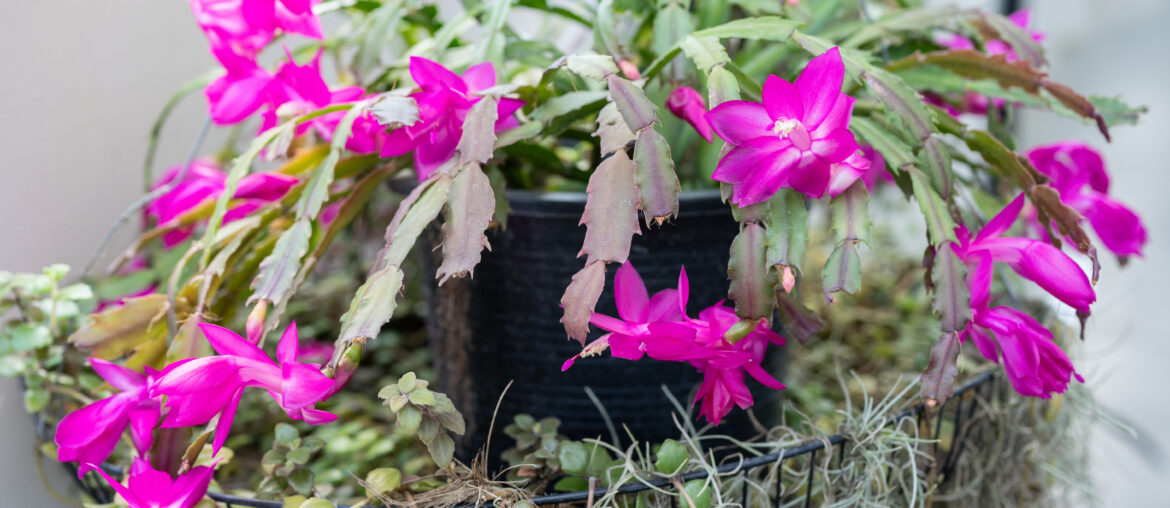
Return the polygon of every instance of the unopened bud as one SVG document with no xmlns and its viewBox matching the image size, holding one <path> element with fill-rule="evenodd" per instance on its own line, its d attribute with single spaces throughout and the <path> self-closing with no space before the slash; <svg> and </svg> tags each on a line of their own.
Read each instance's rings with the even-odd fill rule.
<svg viewBox="0 0 1170 508">
<path fill-rule="evenodd" d="M 795 272 L 788 266 L 784 266 L 782 270 L 782 286 L 787 294 L 791 294 L 796 282 Z"/>
<path fill-rule="evenodd" d="M 247 338 L 252 344 L 259 344 L 263 337 L 264 333 L 268 304 L 268 300 L 260 299 L 250 313 L 246 321 L 245 329 Z"/>
<path fill-rule="evenodd" d="M 627 79 L 635 81 L 641 79 L 641 74 L 635 65 L 627 60 L 618 60 L 618 66 Z"/>
</svg>

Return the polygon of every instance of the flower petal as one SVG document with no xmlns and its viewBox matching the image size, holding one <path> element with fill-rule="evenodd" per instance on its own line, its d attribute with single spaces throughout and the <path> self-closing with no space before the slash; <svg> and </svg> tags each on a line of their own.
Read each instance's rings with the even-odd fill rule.
<svg viewBox="0 0 1170 508">
<path fill-rule="evenodd" d="M 765 136 L 775 138 L 772 133 L 771 128 L 774 122 L 762 104 L 746 101 L 727 101 L 715 107 L 704 115 L 707 121 L 719 136 L 732 145 L 743 145 L 751 140 Z"/>
<path fill-rule="evenodd" d="M 811 130 L 820 125 L 830 112 L 837 101 L 841 91 L 844 79 L 844 66 L 838 48 L 834 47 L 824 53 L 812 59 L 798 77 L 795 82 L 795 86 L 799 92 L 804 108 L 803 123 Z"/>
<path fill-rule="evenodd" d="M 1011 202 L 987 223 L 974 239 L 975 243 L 982 242 L 1001 235 L 1013 226 L 1024 204 L 1024 194 L 1022 193 Z"/>
<path fill-rule="evenodd" d="M 146 377 L 130 368 L 124 367 L 99 358 L 91 358 L 90 363 L 95 372 L 111 385 L 123 391 L 130 391 L 140 389 L 144 387 L 146 383 Z"/>
<path fill-rule="evenodd" d="M 278 361 L 282 364 L 295 363 L 298 352 L 299 338 L 295 321 L 289 324 L 278 343 L 277 350 L 277 355 Z"/>
<path fill-rule="evenodd" d="M 228 329 L 214 324 L 203 323 L 198 326 L 204 333 L 212 347 L 218 354 L 236 356 L 260 362 L 274 363 L 267 355 L 255 345 Z"/>
<path fill-rule="evenodd" d="M 763 85 L 762 94 L 763 104 L 770 118 L 774 121 L 784 119 L 792 119 L 799 120 L 803 118 L 805 112 L 801 97 L 795 86 L 784 79 L 774 75 L 769 75 Z"/>
<path fill-rule="evenodd" d="M 1094 230 L 1106 248 L 1119 256 L 1141 255 L 1143 247 L 1147 240 L 1147 232 L 1138 215 L 1122 204 L 1102 194 L 1093 192 L 1087 194 L 1084 198 L 1089 204 L 1080 210 L 1090 222 Z"/>
<path fill-rule="evenodd" d="M 647 322 L 647 306 L 649 302 L 648 292 L 643 281 L 632 264 L 627 261 L 620 266 L 615 275 L 614 282 L 614 296 L 618 314 L 623 320 L 631 322 Z"/>
<path fill-rule="evenodd" d="M 462 81 L 466 83 L 467 91 L 473 93 L 493 87 L 496 83 L 496 72 L 492 62 L 484 62 L 468 67 L 462 75 Z"/>
<path fill-rule="evenodd" d="M 467 93 L 467 87 L 463 79 L 438 63 L 422 57 L 412 56 L 410 60 L 409 68 L 412 78 L 422 88 L 429 90 L 438 90 L 451 89 L 463 94 Z"/>
<path fill-rule="evenodd" d="M 825 137 L 818 139 L 813 139 L 811 145 L 811 149 L 819 158 L 828 163 L 834 163 L 842 161 L 859 150 L 858 146 L 851 131 L 842 128 L 832 131 Z"/>
</svg>

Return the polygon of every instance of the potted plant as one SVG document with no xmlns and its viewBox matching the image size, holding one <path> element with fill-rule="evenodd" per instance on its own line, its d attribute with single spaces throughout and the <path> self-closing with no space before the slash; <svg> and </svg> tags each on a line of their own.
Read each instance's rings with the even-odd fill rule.
<svg viewBox="0 0 1170 508">
<path fill-rule="evenodd" d="M 456 437 L 472 427 L 471 453 L 489 440 L 494 415 L 502 426 L 520 412 L 558 416 L 573 439 L 605 431 L 591 404 L 620 410 L 620 420 L 654 442 L 673 432 L 668 402 L 656 403 L 662 381 L 675 396 L 692 396 L 696 413 L 713 425 L 785 387 L 766 355 L 815 333 L 819 322 L 806 306 L 810 291 L 839 308 L 862 288 L 862 256 L 881 260 L 884 253 L 870 249 L 870 192 L 897 194 L 914 203 L 926 236 L 919 247 L 939 332 L 921 379 L 921 398 L 931 407 L 951 396 L 964 343 L 1003 368 L 1016 392 L 1039 398 L 1061 393 L 1079 376 L 1047 327 L 1003 297 L 1013 272 L 1088 318 L 1098 269 L 1090 230 L 1117 256 L 1139 255 L 1147 237 L 1138 217 L 1109 195 L 1104 162 L 1088 144 L 1073 142 L 1016 151 L 1010 127 L 1012 111 L 1025 106 L 1084 119 L 1109 139 L 1109 126 L 1135 121 L 1140 111 L 1116 99 L 1085 97 L 1047 77 L 1043 48 L 1022 15 L 915 6 L 913 2 L 838 4 L 605 0 L 596 5 L 504 0 L 441 7 L 416 1 L 358 2 L 192 0 L 192 10 L 223 72 L 184 89 L 203 91 L 211 122 L 234 133 L 220 156 L 185 160 L 161 176 L 131 214 L 142 216 L 143 233 L 94 284 L 104 307 L 69 331 L 51 313 L 36 345 L 64 353 L 52 339 L 70 331 L 64 361 L 37 356 L 36 372 L 58 364 L 107 398 L 78 393 L 56 428 L 56 457 L 102 475 L 131 505 L 194 505 L 206 492 L 241 409 L 263 403 L 310 427 L 336 421 L 329 399 L 349 385 L 388 321 L 411 314 L 399 297 L 416 298 L 437 278 L 426 320 L 444 396 L 411 371 L 380 390 L 399 432 L 418 437 L 440 469 L 452 462 Z M 307 358 L 290 314 L 332 269 L 355 269 L 361 273 L 327 358 Z M 264 459 L 264 492 L 316 492 L 306 462 L 326 444 L 279 428 Z M 331 245 L 365 245 L 371 220 L 386 224 L 379 250 L 330 261 Z M 822 263 L 804 259 L 811 237 L 830 246 Z M 597 385 L 596 402 L 553 383 Z M 140 487 L 159 474 L 176 478 L 168 492 Z M 404 196 L 386 198 L 387 180 L 408 180 Z M 116 448 L 127 481 L 105 464 Z M 511 377 L 522 380 L 511 395 L 501 395 Z M 320 20 L 331 17 L 340 23 L 327 35 Z M 241 403 L 266 390 L 269 401 Z M 33 402 L 48 397 L 31 382 Z M 1091 277 L 1073 257 L 1091 261 Z"/>
</svg>

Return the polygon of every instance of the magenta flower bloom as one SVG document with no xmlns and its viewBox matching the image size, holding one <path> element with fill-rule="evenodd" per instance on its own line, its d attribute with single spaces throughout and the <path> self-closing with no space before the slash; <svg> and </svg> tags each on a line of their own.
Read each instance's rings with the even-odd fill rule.
<svg viewBox="0 0 1170 508">
<path fill-rule="evenodd" d="M 847 129 L 855 99 L 841 93 L 844 77 L 844 68 L 838 49 L 834 47 L 809 62 L 794 84 L 774 75 L 766 79 L 762 93 L 763 104 L 746 101 L 729 101 L 719 105 L 705 115 L 717 134 L 735 148 L 720 160 L 712 178 L 734 186 L 732 201 L 740 207 L 766 201 L 782 187 L 795 189 L 812 197 L 822 197 L 828 189 L 832 164 L 841 162 L 858 150 L 853 134 Z"/>
<path fill-rule="evenodd" d="M 1072 377 L 1083 383 L 1085 379 L 1077 373 L 1068 357 L 1053 340 L 1051 332 L 1027 314 L 1012 308 L 1002 307 L 974 309 L 973 318 L 960 336 L 960 340 L 970 337 L 983 356 L 996 363 L 1002 361 L 1006 374 L 1014 389 L 1022 395 L 1047 398 L 1053 393 L 1064 393 Z"/>
<path fill-rule="evenodd" d="M 294 33 L 315 39 L 323 39 L 320 21 L 310 8 L 320 0 L 189 0 L 197 24 L 205 33 L 211 43 L 213 51 L 225 50 L 242 57 L 254 60 L 258 52 L 271 41 L 276 32 Z"/>
<path fill-rule="evenodd" d="M 859 151 L 855 152 L 841 162 L 832 165 L 828 192 L 831 197 L 836 197 L 845 191 L 855 182 L 860 179 L 868 191 L 872 191 L 878 181 L 893 181 L 892 176 L 885 169 L 884 157 L 870 146 L 866 145 L 861 147 Z"/>
<path fill-rule="evenodd" d="M 462 133 L 463 122 L 472 105 L 482 99 L 474 93 L 496 86 L 496 74 L 493 64 L 489 62 L 477 64 L 468 68 L 460 77 L 436 62 L 420 57 L 411 57 L 409 69 L 412 77 L 420 89 L 411 95 L 419 106 L 419 120 L 413 125 L 399 128 L 391 132 L 381 152 L 382 157 L 400 156 L 413 151 L 415 170 L 420 181 L 425 179 L 453 156 Z M 524 101 L 510 98 L 500 98 L 497 106 L 498 118 L 494 128 L 498 132 L 517 126 L 519 121 L 512 115 L 524 105 Z"/>
<path fill-rule="evenodd" d="M 297 65 L 292 55 L 286 48 L 287 61 L 281 65 L 272 81 L 269 106 L 263 115 L 261 132 L 275 126 L 283 119 L 279 116 L 300 115 L 335 104 L 357 101 L 366 97 L 365 89 L 355 86 L 330 89 L 320 74 L 320 58 L 325 50 L 319 50 L 311 61 L 304 65 Z M 372 153 L 380 150 L 388 135 L 371 114 L 367 112 L 355 119 L 351 134 L 346 143 L 346 148 L 358 154 Z M 331 142 L 337 125 L 345 115 L 346 111 L 338 111 L 317 118 L 298 127 L 297 135 L 302 134 L 312 127 L 325 142 Z"/>
<path fill-rule="evenodd" d="M 723 337 L 739 320 L 734 310 L 719 303 L 702 311 L 699 319 L 690 319 L 685 312 L 690 288 L 684 268 L 680 270 L 678 288 L 662 290 L 650 298 L 643 282 L 632 265 L 626 262 L 615 275 L 615 298 L 620 319 L 595 313 L 591 316 L 590 323 L 610 332 L 586 346 L 582 352 L 565 362 L 562 370 L 567 370 L 580 357 L 598 354 L 608 348 L 614 357 L 637 361 L 644 356 L 663 361 L 687 361 L 705 376 L 694 402 L 700 403 L 700 414 L 716 425 L 736 405 L 745 409 L 753 404 L 752 396 L 745 383 L 745 372 L 766 386 L 776 389 L 785 387 L 762 368 L 761 362 L 769 344 L 784 345 L 784 339 L 762 322 L 749 334 L 733 345 Z"/>
<path fill-rule="evenodd" d="M 270 96 L 274 77 L 271 73 L 258 65 L 253 57 L 240 56 L 229 48 L 217 47 L 213 46 L 211 51 L 224 68 L 225 74 L 212 81 L 204 90 L 209 106 L 209 114 L 216 125 L 233 125 L 249 117 L 267 102 L 272 100 Z"/>
<path fill-rule="evenodd" d="M 1095 301 L 1095 293 L 1084 271 L 1067 255 L 1050 244 L 1033 239 L 1000 236 L 1014 224 L 1024 206 L 1024 197 L 1022 193 L 992 219 L 987 224 L 973 239 L 964 226 L 956 227 L 956 233 L 959 243 L 952 243 L 955 252 L 966 264 L 974 277 L 971 284 L 973 309 L 985 305 L 992 280 L 992 264 L 996 262 L 1005 263 L 1021 276 L 1035 283 L 1043 289 L 1080 312 L 1087 314 L 1091 303 Z"/>
<path fill-rule="evenodd" d="M 707 111 L 706 104 L 702 96 L 691 87 L 681 86 L 671 92 L 666 100 L 666 106 L 675 116 L 686 121 L 709 143 L 713 140 L 711 127 L 704 115 Z"/>
<path fill-rule="evenodd" d="M 196 159 L 186 173 L 185 178 L 170 191 L 157 198 L 146 207 L 146 215 L 153 218 L 161 225 L 179 217 L 205 201 L 218 199 L 225 187 L 226 175 L 211 161 Z M 224 219 L 225 223 L 244 217 L 261 206 L 281 198 L 298 181 L 296 177 L 275 173 L 253 173 L 242 178 L 233 197 L 240 201 L 229 209 Z M 171 231 L 164 235 L 164 246 L 169 248 L 180 243 L 190 236 L 194 229 L 194 225 Z M 170 183 L 181 174 L 182 165 L 171 167 L 158 181 L 153 188 L 157 189 Z"/>
<path fill-rule="evenodd" d="M 1058 191 L 1062 202 L 1076 210 L 1087 219 L 1106 248 L 1122 257 L 1142 254 L 1143 247 L 1147 240 L 1147 232 L 1138 215 L 1124 205 L 1108 196 L 1109 178 L 1101 155 L 1089 146 L 1078 142 L 1062 142 L 1031 149 L 1026 155 L 1038 171 L 1050 177 L 1052 187 Z M 1036 232 L 1043 235 L 1046 231 L 1036 218 L 1035 210 L 1030 210 L 1028 219 Z"/>
<path fill-rule="evenodd" d="M 690 361 L 704 376 L 704 380 L 696 395 L 695 402 L 700 404 L 700 414 L 716 426 L 730 412 L 733 404 L 744 410 L 755 403 L 745 383 L 745 373 L 765 386 L 774 389 L 785 389 L 784 385 L 771 376 L 761 365 L 767 348 L 770 344 L 781 346 L 785 344 L 785 339 L 770 328 L 766 320 L 761 321 L 752 332 L 732 345 L 724 337 L 727 331 L 739 321 L 733 310 L 721 302 L 700 312 L 700 319 L 688 321 L 696 330 L 698 342 L 706 347 L 709 354 L 703 358 Z"/>
<path fill-rule="evenodd" d="M 333 387 L 333 380 L 321 373 L 318 365 L 297 363 L 298 339 L 295 322 L 284 332 L 276 349 L 279 362 L 274 362 L 260 349 L 245 339 L 225 328 L 209 324 L 199 325 L 218 355 L 175 362 L 164 369 L 150 391 L 156 395 L 167 395 L 167 411 L 162 428 L 200 425 L 219 415 L 213 442 L 213 452 L 218 452 L 229 432 L 235 412 L 245 388 L 251 386 L 266 389 L 290 418 L 316 425 L 333 421 L 337 416 L 325 411 L 314 409 L 313 405 L 324 398 Z"/>
<path fill-rule="evenodd" d="M 123 432 L 129 428 L 132 441 L 139 454 L 145 454 L 153 444 L 153 429 L 160 416 L 160 402 L 148 394 L 149 376 L 98 358 L 90 358 L 91 366 L 106 381 L 121 392 L 83 407 L 68 414 L 59 422 L 54 440 L 58 448 L 58 458 L 59 462 L 103 463 L 116 446 Z"/>
<path fill-rule="evenodd" d="M 203 466 L 195 467 L 185 474 L 181 475 L 176 479 L 164 471 L 154 470 L 147 458 L 137 457 L 129 470 L 128 478 L 125 485 L 111 477 L 94 463 L 85 463 L 79 472 L 83 474 L 91 470 L 96 470 L 132 508 L 191 508 L 200 502 L 206 494 L 214 472 L 213 467 Z"/>
</svg>

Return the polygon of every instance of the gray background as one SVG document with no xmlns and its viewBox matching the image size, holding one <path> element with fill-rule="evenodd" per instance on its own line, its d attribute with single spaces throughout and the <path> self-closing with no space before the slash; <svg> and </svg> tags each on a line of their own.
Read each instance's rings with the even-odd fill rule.
<svg viewBox="0 0 1170 508">
<path fill-rule="evenodd" d="M 142 159 L 152 119 L 175 89 L 213 64 L 185 1 L 67 0 L 49 3 L 0 1 L 0 211 L 0 267 L 7 270 L 33 271 L 53 261 L 80 267 L 108 225 L 139 195 Z M 1170 350 L 1166 337 L 1164 288 L 1170 287 L 1166 234 L 1170 210 L 1170 174 L 1166 166 L 1170 72 L 1164 55 L 1170 48 L 1170 3 L 1163 0 L 1049 0 L 1033 2 L 1037 27 L 1047 33 L 1053 78 L 1088 94 L 1124 94 L 1128 101 L 1151 106 L 1143 126 L 1115 128 L 1115 141 L 1107 146 L 1093 130 L 1079 123 L 1038 114 L 1026 115 L 1022 124 L 1024 146 L 1070 138 L 1085 138 L 1102 149 L 1113 175 L 1113 193 L 1141 212 L 1152 238 L 1145 258 L 1120 271 L 1112 259 L 1105 261 L 1095 314 L 1089 325 L 1087 341 L 1075 361 L 1105 408 L 1127 422 L 1139 433 L 1136 439 L 1099 424 L 1091 438 L 1098 493 L 1106 506 L 1154 506 L 1167 504 L 1165 452 L 1170 441 L 1160 430 L 1170 419 L 1170 407 L 1161 386 Z M 44 493 L 32 462 L 31 426 L 14 383 L 0 382 L 0 483 L 4 506 L 65 506 Z M 182 103 L 165 132 L 156 165 L 161 168 L 181 161 L 203 118 L 201 97 Z M 58 487 L 70 484 L 52 462 L 45 467 Z"/>
</svg>

